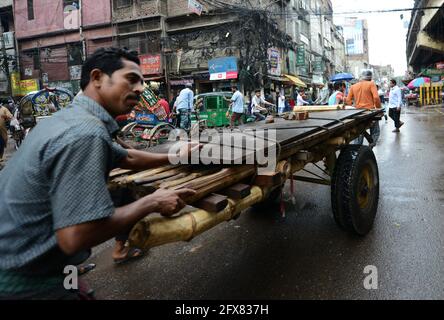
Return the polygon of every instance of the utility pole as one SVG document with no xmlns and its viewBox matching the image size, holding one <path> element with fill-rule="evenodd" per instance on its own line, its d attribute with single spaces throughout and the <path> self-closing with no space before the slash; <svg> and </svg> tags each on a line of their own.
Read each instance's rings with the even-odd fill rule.
<svg viewBox="0 0 444 320">
<path fill-rule="evenodd" d="M 0 43 L 2 50 L 2 54 L 3 70 L 5 74 L 7 81 L 7 87 L 6 92 L 8 96 L 12 96 L 11 89 L 11 82 L 9 68 L 9 60 L 7 55 L 5 43 L 4 38 L 3 28 L 0 28 L 1 33 L 0 38 Z"/>
<path fill-rule="evenodd" d="M 169 76 L 169 67 L 168 54 L 165 49 L 169 49 L 168 40 L 168 36 L 166 30 L 166 26 L 165 17 L 162 13 L 161 20 L 161 31 L 162 29 L 161 36 L 161 58 L 164 71 L 165 80 L 166 86 L 166 93 L 168 101 L 170 100 L 171 86 Z"/>
<path fill-rule="evenodd" d="M 83 33 L 82 13 L 82 0 L 79 0 L 79 29 L 80 39 L 82 46 L 82 61 L 85 62 L 86 58 L 86 46 L 85 39 Z"/>
</svg>

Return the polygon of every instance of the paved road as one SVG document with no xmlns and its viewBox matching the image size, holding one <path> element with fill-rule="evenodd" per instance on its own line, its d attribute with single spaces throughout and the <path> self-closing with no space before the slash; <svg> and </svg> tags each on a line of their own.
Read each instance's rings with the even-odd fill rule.
<svg viewBox="0 0 444 320">
<path fill-rule="evenodd" d="M 222 224 L 188 243 L 178 243 L 152 249 L 144 259 L 122 266 L 113 266 L 111 259 L 111 242 L 96 248 L 91 261 L 97 263 L 97 268 L 85 277 L 96 290 L 99 297 L 109 299 L 414 299 L 444 299 L 444 171 L 443 167 L 444 129 L 444 109 L 411 110 L 402 116 L 406 124 L 401 134 L 392 134 L 393 124 L 381 122 L 382 128 L 381 140 L 375 151 L 379 163 L 381 180 L 381 197 L 378 215 L 374 230 L 365 238 L 356 238 L 342 232 L 334 223 L 331 212 L 329 187 L 297 183 L 296 206 L 290 208 L 285 219 L 272 212 L 247 212 L 236 221 Z M 378 268 L 379 290 L 364 290 L 364 267 L 371 264 Z"/>
</svg>

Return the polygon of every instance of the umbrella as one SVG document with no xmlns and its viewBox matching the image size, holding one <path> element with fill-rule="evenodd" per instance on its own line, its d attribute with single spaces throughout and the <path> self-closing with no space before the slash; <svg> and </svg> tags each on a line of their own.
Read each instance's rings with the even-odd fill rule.
<svg viewBox="0 0 444 320">
<path fill-rule="evenodd" d="M 349 81 L 354 79 L 353 75 L 348 73 L 340 73 L 335 75 L 329 79 L 333 82 L 344 81 Z"/>
<path fill-rule="evenodd" d="M 411 89 L 417 88 L 424 84 L 432 82 L 430 78 L 422 77 L 420 78 L 415 79 L 409 83 L 407 87 Z"/>
</svg>

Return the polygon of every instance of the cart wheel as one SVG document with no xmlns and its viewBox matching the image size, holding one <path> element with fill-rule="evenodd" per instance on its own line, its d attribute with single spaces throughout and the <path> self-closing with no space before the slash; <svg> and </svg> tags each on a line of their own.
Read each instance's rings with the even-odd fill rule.
<svg viewBox="0 0 444 320">
<path fill-rule="evenodd" d="M 331 198 L 334 217 L 336 222 L 339 226 L 347 231 L 361 236 L 365 236 L 369 233 L 373 226 L 378 207 L 379 197 L 379 172 L 375 156 L 373 152 L 368 146 L 349 145 L 343 149 L 337 161 L 332 180 Z"/>
</svg>

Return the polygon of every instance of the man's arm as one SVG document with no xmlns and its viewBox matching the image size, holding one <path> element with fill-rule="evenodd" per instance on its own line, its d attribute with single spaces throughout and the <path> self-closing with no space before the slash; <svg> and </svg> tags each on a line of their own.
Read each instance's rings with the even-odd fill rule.
<svg viewBox="0 0 444 320">
<path fill-rule="evenodd" d="M 139 221 L 148 215 L 155 212 L 160 213 L 165 216 L 170 216 L 178 212 L 186 205 L 183 199 L 196 193 L 189 189 L 176 190 L 178 191 L 164 190 L 160 190 L 129 205 L 116 209 L 114 214 L 108 218 L 71 226 L 57 230 L 56 235 L 59 247 L 66 255 L 73 255 L 81 251 L 89 249 L 102 243 L 114 237 L 119 234 L 125 233 Z"/>
<path fill-rule="evenodd" d="M 350 89 L 349 93 L 345 100 L 345 104 L 350 106 L 353 105 L 354 93 L 353 85 Z"/>
<path fill-rule="evenodd" d="M 161 154 L 151 153 L 144 151 L 129 149 L 128 152 L 128 156 L 122 160 L 119 166 L 121 169 L 140 170 L 145 170 L 162 166 L 170 163 L 170 156 L 167 154 Z M 190 156 L 195 149 L 200 149 L 200 145 L 190 143 L 181 149 L 178 158 L 181 159 L 186 155 Z"/>
<path fill-rule="evenodd" d="M 157 167 L 168 164 L 169 162 L 168 154 L 158 154 L 141 151 L 132 149 L 128 151 L 128 156 L 121 161 L 119 167 L 123 169 L 140 170 L 144 170 Z"/>
<path fill-rule="evenodd" d="M 381 102 L 376 85 L 374 84 L 373 84 L 371 89 L 373 98 L 374 104 L 377 109 L 381 109 Z"/>
<path fill-rule="evenodd" d="M 397 95 L 398 100 L 397 104 L 396 108 L 397 106 L 398 111 L 400 111 L 402 104 L 402 93 L 400 88 L 398 88 L 396 93 Z"/>
<path fill-rule="evenodd" d="M 194 111 L 193 101 L 194 99 L 194 94 L 190 89 L 189 96 L 189 109 L 190 111 Z"/>
</svg>

